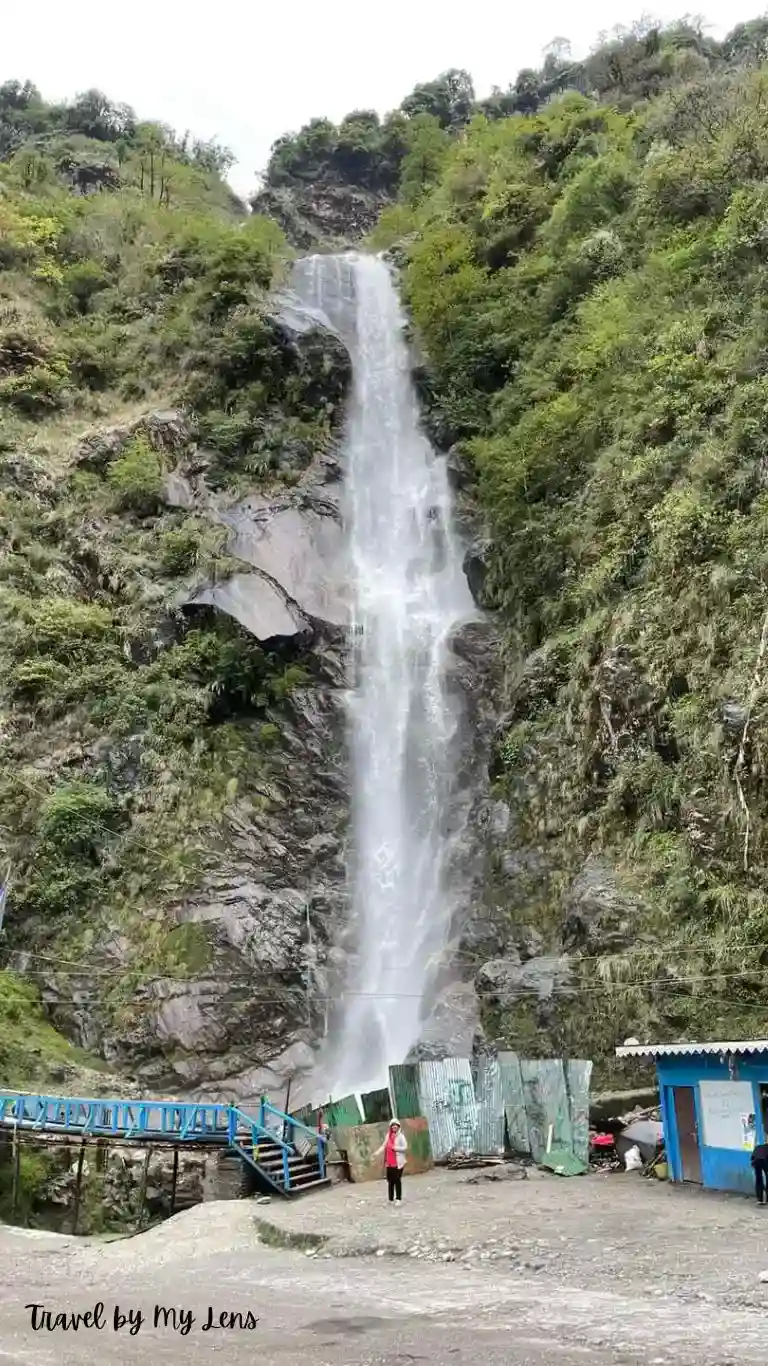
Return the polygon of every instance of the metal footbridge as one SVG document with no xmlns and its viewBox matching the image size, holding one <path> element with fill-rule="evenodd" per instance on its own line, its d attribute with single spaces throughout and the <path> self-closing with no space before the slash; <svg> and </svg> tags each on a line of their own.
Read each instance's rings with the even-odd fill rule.
<svg viewBox="0 0 768 1366">
<path fill-rule="evenodd" d="M 149 1100 L 87 1099 L 0 1091 L 0 1129 L 76 1138 L 82 1141 L 110 1140 L 135 1142 L 141 1146 L 160 1145 L 195 1148 L 208 1147 L 238 1155 L 256 1174 L 256 1185 L 287 1198 L 330 1184 L 326 1171 L 326 1135 L 310 1128 L 262 1098 L 255 1116 L 232 1105 L 204 1104 Z"/>
</svg>

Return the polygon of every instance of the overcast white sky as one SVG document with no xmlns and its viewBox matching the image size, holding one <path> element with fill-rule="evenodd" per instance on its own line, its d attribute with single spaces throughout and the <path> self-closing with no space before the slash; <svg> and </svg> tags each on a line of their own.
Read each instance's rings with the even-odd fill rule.
<svg viewBox="0 0 768 1366">
<path fill-rule="evenodd" d="M 101 0 L 37 0 L 33 6 L 1 0 L 0 79 L 31 79 L 48 99 L 64 98 L 94 85 L 134 107 L 140 116 L 159 120 L 202 137 L 215 136 L 231 148 L 239 160 L 230 177 L 240 194 L 251 190 L 276 137 L 321 114 L 336 120 L 354 108 L 376 108 L 381 114 L 396 106 L 414 85 L 454 65 L 470 70 L 479 96 L 495 84 L 506 88 L 521 67 L 538 64 L 543 47 L 556 35 L 570 38 L 575 56 L 585 55 L 601 31 L 637 19 L 644 9 L 663 21 L 685 13 L 685 3 L 642 4 L 642 0 L 587 0 L 579 7 L 557 0 L 388 0 L 373 7 L 356 0 L 177 0 L 133 0 L 119 10 Z M 723 0 L 702 0 L 700 11 L 715 37 L 760 12 L 761 3 L 729 5 Z"/>
</svg>

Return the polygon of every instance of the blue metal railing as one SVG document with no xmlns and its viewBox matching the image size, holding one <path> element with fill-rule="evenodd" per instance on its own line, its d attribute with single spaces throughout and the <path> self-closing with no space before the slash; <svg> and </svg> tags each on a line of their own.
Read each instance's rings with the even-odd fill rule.
<svg viewBox="0 0 768 1366">
<path fill-rule="evenodd" d="M 289 1136 L 292 1143 L 295 1131 L 299 1130 L 306 1134 L 316 1145 L 316 1152 L 321 1178 L 325 1178 L 326 1158 L 326 1146 L 327 1140 L 324 1134 L 317 1130 L 312 1129 L 292 1116 L 280 1110 L 262 1097 L 259 1112 L 259 1123 L 265 1127 L 267 1123 L 267 1116 L 271 1115 L 282 1123 L 284 1136 Z"/>
<path fill-rule="evenodd" d="M 171 1102 L 125 1101 L 114 1099 L 90 1099 L 0 1092 L 0 1123 L 15 1124 L 41 1131 L 67 1131 L 104 1136 L 174 1138 L 181 1142 L 210 1140 L 216 1142 L 226 1141 L 230 1106 Z"/>
<path fill-rule="evenodd" d="M 175 1141 L 181 1143 L 210 1143 L 226 1146 L 236 1151 L 279 1190 L 281 1185 L 258 1163 L 259 1146 L 265 1143 L 273 1144 L 281 1150 L 283 1191 L 291 1190 L 290 1158 L 296 1151 L 292 1140 L 295 1130 L 302 1130 L 314 1140 L 321 1180 L 326 1176 L 325 1136 L 314 1131 L 262 1098 L 257 1119 L 230 1105 L 161 1101 L 127 1101 L 116 1099 L 86 1099 L 0 1091 L 0 1125 L 18 1127 L 40 1132 L 71 1133 L 86 1136 Z M 280 1134 L 268 1121 L 279 1121 Z"/>
</svg>

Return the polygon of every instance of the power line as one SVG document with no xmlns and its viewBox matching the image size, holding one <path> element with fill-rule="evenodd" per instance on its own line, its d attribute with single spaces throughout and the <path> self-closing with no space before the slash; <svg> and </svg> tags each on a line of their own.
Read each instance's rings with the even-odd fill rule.
<svg viewBox="0 0 768 1366">
<path fill-rule="evenodd" d="M 518 987 L 515 992 L 514 1000 L 529 998 L 539 1000 L 543 1004 L 554 998 L 572 999 L 582 995 L 610 996 L 630 990 L 647 989 L 661 991 L 675 990 L 686 986 L 756 976 L 768 976 L 768 968 L 760 969 L 745 969 L 739 972 L 688 977 L 658 978 L 591 985 L 574 984 L 566 987 L 555 987 L 543 997 L 536 987 Z M 245 985 L 239 988 L 230 987 L 218 995 L 211 992 L 210 1004 L 250 1001 L 256 1004 L 285 1003 L 286 997 L 293 993 L 307 1000 L 306 992 L 302 984 L 287 986 L 282 994 L 264 993 Z M 400 993 L 368 992 L 342 989 L 331 994 L 314 993 L 308 998 L 315 1002 L 338 1002 L 347 998 L 378 1000 L 423 1000 L 423 992 Z M 73 1003 L 99 1002 L 104 998 L 84 991 L 71 999 Z M 140 1002 L 152 1006 L 161 1006 L 166 998 Z M 151 986 L 160 982 L 167 982 L 169 978 L 159 978 L 140 985 Z M 690 999 L 695 993 L 679 992 L 680 999 Z M 50 1003 L 55 1004 L 57 998 L 51 996 Z M 177 979 L 180 986 L 185 979 Z M 768 999 L 764 1007 L 768 1011 Z"/>
<path fill-rule="evenodd" d="M 84 966 L 82 960 L 75 960 L 61 955 L 20 948 L 5 952 L 45 962 L 64 964 L 73 968 L 75 973 L 123 976 L 128 969 L 124 967 L 108 967 Z M 632 956 L 640 957 L 644 952 L 653 957 L 653 950 L 639 950 L 625 955 L 621 954 L 568 955 L 565 951 L 545 955 L 549 957 L 569 957 L 574 967 L 593 962 L 601 962 Z M 467 950 L 454 953 L 445 950 L 445 962 L 434 961 L 433 967 L 448 967 L 465 958 L 470 966 L 477 964 L 479 970 L 485 963 L 496 959 L 481 959 Z M 730 955 L 755 950 L 768 953 L 768 942 L 764 940 L 737 944 L 723 951 Z M 675 958 L 697 955 L 705 958 L 708 951 L 700 946 L 668 948 L 665 952 L 674 952 Z M 387 972 L 408 971 L 412 964 L 390 965 Z M 721 975 L 716 968 L 711 975 Z M 744 971 L 759 971 L 760 967 Z M 441 955 L 436 954 L 432 957 L 437 960 Z M 505 957 L 502 952 L 498 957 Z"/>
</svg>

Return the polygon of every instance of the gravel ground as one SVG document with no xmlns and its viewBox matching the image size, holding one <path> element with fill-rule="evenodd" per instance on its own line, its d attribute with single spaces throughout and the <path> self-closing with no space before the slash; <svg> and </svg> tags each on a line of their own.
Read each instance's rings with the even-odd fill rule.
<svg viewBox="0 0 768 1366">
<path fill-rule="evenodd" d="M 479 1351 L 486 1366 L 646 1366 L 764 1366 L 768 1358 L 768 1321 L 759 1274 L 768 1264 L 768 1209 L 760 1211 L 746 1201 L 668 1187 L 628 1175 L 565 1180 L 536 1174 L 527 1180 L 467 1185 L 464 1178 L 442 1172 L 408 1182 L 406 1207 L 392 1212 L 382 1204 L 382 1185 L 343 1187 L 293 1204 L 232 1202 L 199 1206 L 137 1237 L 109 1243 L 0 1228 L 0 1366 L 194 1366 L 213 1350 L 242 1366 L 260 1352 L 275 1366 L 294 1366 L 297 1355 L 305 1352 L 316 1366 L 393 1366 L 421 1360 L 439 1366 L 476 1366 Z M 53 1313 L 91 1310 L 98 1301 L 104 1304 L 105 1329 L 32 1329 L 30 1303 L 42 1304 Z M 250 1311 L 259 1321 L 254 1328 L 202 1330 L 210 1305 L 214 1314 Z M 188 1335 L 154 1319 L 156 1305 L 195 1315 Z M 279 1236 L 328 1235 L 328 1241 L 301 1251 L 263 1245 Z M 137 1334 L 113 1327 L 115 1305 L 144 1317 Z"/>
<path fill-rule="evenodd" d="M 630 1288 L 647 1296 L 673 1295 L 679 1299 L 717 1302 L 727 1306 L 762 1307 L 768 1298 L 768 1286 L 759 1282 L 759 1273 L 768 1269 L 768 1210 L 743 1197 L 655 1181 L 634 1173 L 598 1173 L 567 1179 L 530 1169 L 527 1179 L 468 1181 L 481 1172 L 457 1173 L 440 1170 L 405 1181 L 402 1209 L 389 1209 L 384 1182 L 340 1186 L 293 1203 L 273 1201 L 255 1211 L 284 1233 L 326 1236 L 322 1254 L 340 1257 L 384 1252 L 432 1261 L 460 1260 L 467 1267 L 492 1261 L 508 1272 L 554 1278 L 561 1284 L 602 1290 Z"/>
</svg>

